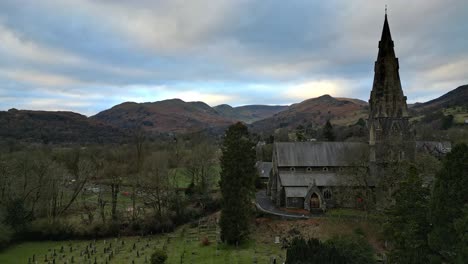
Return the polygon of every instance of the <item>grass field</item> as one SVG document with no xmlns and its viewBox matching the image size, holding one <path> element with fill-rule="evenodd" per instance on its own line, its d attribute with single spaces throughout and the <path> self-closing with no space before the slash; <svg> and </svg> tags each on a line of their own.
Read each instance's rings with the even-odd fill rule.
<svg viewBox="0 0 468 264">
<path fill-rule="evenodd" d="M 0 263 L 5 264 L 28 263 L 34 254 L 38 263 L 45 263 L 45 257 L 47 253 L 47 260 L 52 260 L 55 249 L 56 255 L 56 263 L 71 263 L 72 256 L 75 263 L 106 263 L 145 263 L 154 249 L 159 248 L 165 250 L 169 257 L 167 263 L 268 263 L 274 256 L 280 264 L 285 258 L 286 251 L 281 248 L 281 244 L 275 244 L 275 237 L 282 239 L 290 237 L 298 232 L 304 237 L 314 237 L 325 240 L 335 236 L 354 234 L 358 228 L 364 235 L 377 252 L 382 251 L 381 240 L 379 233 L 379 227 L 377 223 L 357 218 L 339 217 L 324 217 L 305 220 L 286 220 L 266 218 L 257 218 L 253 224 L 251 240 L 237 247 L 229 246 L 218 242 L 219 229 L 215 219 L 219 218 L 219 214 L 215 214 L 195 226 L 186 225 L 181 227 L 173 233 L 155 236 L 114 238 L 94 241 L 26 242 L 11 247 L 0 253 Z M 207 238 L 210 244 L 205 246 L 200 242 L 203 238 Z M 344 212 L 340 211 L 338 215 L 348 215 L 354 213 L 349 211 Z M 112 253 L 113 257 L 109 262 L 109 257 Z M 89 257 L 86 252 L 88 247 Z M 63 253 L 60 252 L 63 245 Z"/>
<path fill-rule="evenodd" d="M 252 263 L 256 261 L 260 263 L 267 263 L 271 256 L 280 256 L 284 257 L 284 253 L 278 244 L 270 243 L 258 243 L 254 239 L 238 247 L 233 247 L 222 244 L 217 244 L 216 231 L 211 234 L 200 232 L 198 228 L 190 228 L 186 226 L 171 234 L 156 236 L 115 238 L 95 241 L 25 242 L 9 248 L 0 254 L 0 263 L 5 264 L 27 263 L 35 256 L 35 260 L 39 263 L 51 263 L 55 253 L 55 263 L 72 263 L 72 258 L 75 263 L 127 263 L 147 263 L 153 250 L 157 248 L 165 250 L 169 257 L 167 263 Z M 204 246 L 199 240 L 204 237 L 209 237 L 210 245 Z M 109 260 L 110 255 L 114 256 Z"/>
</svg>

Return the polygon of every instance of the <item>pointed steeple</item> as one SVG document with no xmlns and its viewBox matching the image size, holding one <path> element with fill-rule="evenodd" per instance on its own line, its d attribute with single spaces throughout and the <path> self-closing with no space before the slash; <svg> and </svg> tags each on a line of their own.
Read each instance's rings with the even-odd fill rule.
<svg viewBox="0 0 468 264">
<path fill-rule="evenodd" d="M 394 50 L 394 44 L 391 34 L 387 14 L 386 12 L 380 41 L 378 47 L 379 49 L 377 59 L 374 66 L 374 80 L 369 102 L 370 111 L 368 120 L 370 153 L 370 161 L 379 164 L 401 159 L 403 157 L 413 157 L 414 135 L 411 130 L 406 100 L 406 96 L 404 96 L 399 75 L 399 62 Z"/>
<path fill-rule="evenodd" d="M 370 99 L 369 102 L 371 111 L 370 116 L 375 117 L 404 117 L 408 116 L 407 109 L 406 98 L 403 94 L 399 74 L 399 64 L 394 51 L 394 43 L 391 36 L 387 15 L 386 13 L 381 38 L 379 42 L 379 49 L 377 59 L 374 70 L 374 81 Z"/>
<path fill-rule="evenodd" d="M 387 14 L 385 14 L 385 18 L 382 32 L 381 39 L 379 42 L 379 48 L 378 59 L 387 56 L 395 57 L 394 47 L 394 43 L 391 36 L 390 28 L 388 23 Z"/>
</svg>

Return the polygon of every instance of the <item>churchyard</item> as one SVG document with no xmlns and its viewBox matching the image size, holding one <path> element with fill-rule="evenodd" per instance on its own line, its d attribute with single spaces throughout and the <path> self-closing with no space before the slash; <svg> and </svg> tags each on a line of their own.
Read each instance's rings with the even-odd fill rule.
<svg viewBox="0 0 468 264">
<path fill-rule="evenodd" d="M 287 251 L 282 247 L 286 239 L 300 234 L 304 237 L 316 237 L 324 240 L 336 236 L 353 234 L 358 233 L 364 235 L 379 253 L 382 249 L 382 242 L 378 232 L 379 228 L 375 220 L 365 220 L 359 212 L 347 211 L 336 211 L 321 217 L 304 220 L 285 220 L 267 217 L 257 217 L 252 225 L 252 239 L 238 246 L 227 246 L 219 241 L 219 228 L 216 223 L 219 213 L 189 224 L 180 227 L 175 232 L 158 235 L 123 237 L 117 237 L 94 240 L 46 241 L 36 242 L 25 242 L 13 246 L 0 253 L 0 263 L 6 264 L 27 263 L 118 263 L 149 263 L 150 254 L 157 248 L 167 251 L 168 257 L 167 263 L 269 263 L 275 258 L 279 261 L 284 260 Z"/>
</svg>

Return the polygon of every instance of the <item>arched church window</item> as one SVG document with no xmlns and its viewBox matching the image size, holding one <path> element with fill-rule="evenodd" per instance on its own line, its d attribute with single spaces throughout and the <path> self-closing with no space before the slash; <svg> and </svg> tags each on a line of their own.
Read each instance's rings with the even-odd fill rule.
<svg viewBox="0 0 468 264">
<path fill-rule="evenodd" d="M 328 200 L 332 198 L 332 195 L 331 190 L 327 189 L 323 192 L 325 193 L 323 194 L 325 199 Z"/>
</svg>

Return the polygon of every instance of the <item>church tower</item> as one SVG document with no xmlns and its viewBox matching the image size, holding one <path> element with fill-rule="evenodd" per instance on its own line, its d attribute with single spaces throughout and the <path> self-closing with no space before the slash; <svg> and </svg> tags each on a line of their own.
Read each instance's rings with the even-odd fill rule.
<svg viewBox="0 0 468 264">
<path fill-rule="evenodd" d="M 410 130 L 409 117 L 406 100 L 401 85 L 399 73 L 399 63 L 394 50 L 394 43 L 392 39 L 388 22 L 386 13 L 381 38 L 378 45 L 379 49 L 377 58 L 374 68 L 374 79 L 369 101 L 370 110 L 368 123 L 369 131 L 370 158 L 372 162 L 381 163 L 398 160 L 405 158 L 410 158 L 411 150 L 404 150 L 405 146 L 411 146 L 413 141 L 412 134 Z"/>
</svg>

